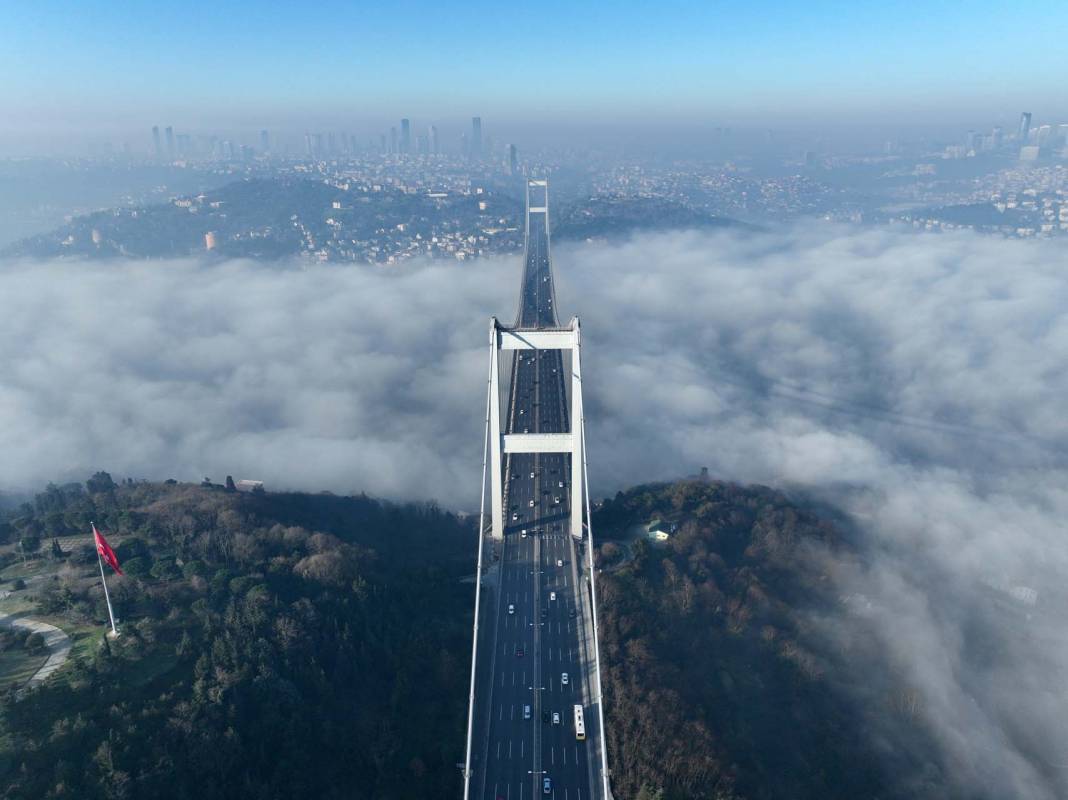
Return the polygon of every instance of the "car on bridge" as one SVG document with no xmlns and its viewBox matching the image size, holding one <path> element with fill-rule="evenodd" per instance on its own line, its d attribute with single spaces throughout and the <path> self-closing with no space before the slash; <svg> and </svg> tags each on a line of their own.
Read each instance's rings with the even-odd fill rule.
<svg viewBox="0 0 1068 800">
<path fill-rule="evenodd" d="M 543 794 L 548 795 L 552 793 L 552 779 L 548 776 L 543 777 Z"/>
<path fill-rule="evenodd" d="M 565 672 L 561 674 L 561 685 L 569 685 L 569 674 Z"/>
<path fill-rule="evenodd" d="M 561 721 L 560 712 L 552 712 L 552 724 L 559 725 Z"/>
<path fill-rule="evenodd" d="M 523 705 L 523 719 L 531 719 L 531 705 Z"/>
<path fill-rule="evenodd" d="M 563 565 L 563 560 L 561 559 L 557 559 L 556 565 L 558 566 L 556 567 L 562 567 Z"/>
<path fill-rule="evenodd" d="M 515 608 L 514 604 L 509 604 L 508 607 L 508 614 L 510 615 L 514 615 L 515 613 Z"/>
<path fill-rule="evenodd" d="M 517 646 L 515 649 L 515 653 L 516 657 L 523 657 L 524 653 L 522 646 Z"/>
</svg>

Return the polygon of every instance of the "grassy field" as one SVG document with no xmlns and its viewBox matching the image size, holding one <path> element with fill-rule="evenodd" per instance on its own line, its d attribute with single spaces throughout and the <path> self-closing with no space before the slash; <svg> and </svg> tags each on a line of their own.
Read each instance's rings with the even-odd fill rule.
<svg viewBox="0 0 1068 800">
<path fill-rule="evenodd" d="M 27 616 L 52 624 L 64 631 L 70 638 L 72 644 L 68 664 L 90 654 L 99 646 L 106 629 L 104 625 L 76 623 L 62 615 L 37 613 L 34 601 L 34 595 L 60 573 L 68 561 L 54 561 L 48 558 L 37 558 L 31 560 L 17 561 L 0 570 L 0 615 Z M 64 551 L 69 553 L 77 547 L 91 543 L 91 538 L 87 536 L 60 537 L 59 542 Z M 93 563 L 77 566 L 75 574 L 79 580 L 99 580 L 97 564 Z M 10 668 L 6 662 L 0 662 L 0 691 L 7 685 L 5 676 Z M 14 580 L 23 579 L 28 587 L 22 590 L 13 590 Z M 64 679 L 69 671 L 65 668 L 56 673 L 55 679 Z M 18 667 L 14 662 L 10 666 L 11 674 L 16 676 Z M 46 656 L 39 661 L 44 664 Z"/>
<path fill-rule="evenodd" d="M 21 686 L 44 665 L 48 657 L 47 653 L 40 655 L 31 655 L 21 649 L 4 652 L 0 652 L 0 692 L 7 690 L 10 686 Z"/>
</svg>

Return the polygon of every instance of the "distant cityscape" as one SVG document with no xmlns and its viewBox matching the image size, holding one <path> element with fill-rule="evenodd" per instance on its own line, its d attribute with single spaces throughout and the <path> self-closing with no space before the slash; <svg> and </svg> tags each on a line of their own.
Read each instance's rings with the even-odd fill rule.
<svg viewBox="0 0 1068 800">
<path fill-rule="evenodd" d="M 805 219 L 854 224 L 903 224 L 929 231 L 968 229 L 1012 238 L 1046 237 L 1068 235 L 1068 123 L 1034 124 L 1031 112 L 1023 112 L 1015 129 L 968 130 L 953 142 L 887 142 L 876 152 L 842 154 L 817 144 L 807 150 L 769 132 L 761 143 L 728 128 L 716 128 L 704 152 L 674 157 L 609 147 L 530 148 L 529 152 L 489 134 L 477 115 L 463 133 L 444 141 L 436 124 L 416 126 L 406 117 L 373 138 L 340 131 L 305 132 L 300 147 L 263 129 L 253 142 L 176 131 L 174 126 L 153 126 L 143 153 L 97 145 L 90 157 L 68 167 L 161 177 L 142 192 L 88 207 L 74 205 L 47 231 L 6 244 L 4 256 L 169 257 L 196 254 L 259 258 L 300 257 L 318 261 L 393 264 L 418 256 L 462 260 L 488 254 L 517 252 L 522 246 L 522 177 L 548 176 L 554 185 L 554 236 L 565 239 L 613 238 L 637 230 L 744 225 L 767 229 Z"/>
</svg>

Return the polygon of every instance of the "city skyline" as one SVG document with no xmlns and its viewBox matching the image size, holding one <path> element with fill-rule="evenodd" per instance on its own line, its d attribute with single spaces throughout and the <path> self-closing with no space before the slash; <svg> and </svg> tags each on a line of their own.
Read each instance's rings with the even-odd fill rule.
<svg viewBox="0 0 1068 800">
<path fill-rule="evenodd" d="M 732 3 L 718 8 L 675 2 L 653 18 L 631 3 L 580 12 L 550 4 L 543 19 L 518 31 L 489 4 L 475 3 L 447 11 L 426 3 L 406 3 L 394 9 L 351 9 L 338 3 L 317 7 L 314 14 L 272 12 L 270 7 L 216 8 L 196 1 L 180 9 L 142 8 L 134 14 L 109 8 L 73 9 L 52 2 L 0 12 L 0 69 L 22 78 L 0 89 L 7 116 L 0 128 L 0 149 L 36 142 L 43 148 L 62 130 L 120 139 L 167 116 L 196 131 L 363 127 L 377 131 L 407 115 L 450 128 L 477 114 L 492 119 L 501 130 L 558 127 L 596 132 L 618 126 L 700 127 L 714 124 L 804 128 L 884 124 L 927 127 L 952 123 L 973 126 L 999 109 L 1042 108 L 1049 118 L 1068 117 L 1068 108 L 1058 80 L 1065 65 L 1061 43 L 1068 13 L 1035 2 L 1000 10 L 992 4 L 950 4 L 933 9 L 910 5 L 841 11 L 829 3 L 781 4 L 756 12 Z M 513 87 L 536 67 L 540 79 L 517 96 Z M 412 14 L 422 19 L 415 37 L 408 28 Z"/>
</svg>

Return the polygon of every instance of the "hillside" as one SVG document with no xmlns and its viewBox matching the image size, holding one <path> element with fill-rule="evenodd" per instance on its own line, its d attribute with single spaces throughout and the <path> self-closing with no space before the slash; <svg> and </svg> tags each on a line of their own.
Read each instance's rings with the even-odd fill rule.
<svg viewBox="0 0 1068 800">
<path fill-rule="evenodd" d="M 391 505 L 363 497 L 276 494 L 244 495 L 194 485 L 133 483 L 111 487 L 101 479 L 90 493 L 79 484 L 50 488 L 6 520 L 1 531 L 35 557 L 23 563 L 15 546 L 5 547 L 5 586 L 22 608 L 75 634 L 74 660 L 50 682 L 18 702 L 10 690 L 3 702 L 0 793 L 4 798 L 156 798 L 433 797 L 461 786 L 455 763 L 463 758 L 472 587 L 459 581 L 472 568 L 473 530 L 435 507 Z M 111 538 L 128 575 L 109 579 L 123 635 L 107 644 L 100 635 L 106 615 L 94 551 L 84 528 L 90 518 Z M 27 589 L 17 590 L 15 575 L 26 575 Z M 52 557 L 51 537 L 65 553 Z"/>
<path fill-rule="evenodd" d="M 594 196 L 564 212 L 553 228 L 552 235 L 555 240 L 618 239 L 641 232 L 689 229 L 714 229 L 755 230 L 753 226 L 736 220 L 712 215 L 679 202 L 654 197 L 612 196 Z"/>
<path fill-rule="evenodd" d="M 602 652 L 605 663 L 610 755 L 616 797 L 770 800 L 774 798 L 931 798 L 956 796 L 932 758 L 929 735 L 915 714 L 914 696 L 889 673 L 870 634 L 836 594 L 831 572 L 837 559 L 856 555 L 838 530 L 770 489 L 701 481 L 638 487 L 605 502 L 593 521 L 599 541 Z M 638 534 L 637 526 L 659 518 L 675 529 L 666 542 L 653 544 Z"/>
<path fill-rule="evenodd" d="M 85 485 L 53 486 L 0 521 L 0 613 L 27 615 L 58 626 L 72 637 L 71 660 L 40 688 L 17 700 L 15 689 L 46 656 L 27 636 L 0 635 L 0 683 L 7 686 L 0 718 L 0 796 L 7 798 L 433 798 L 459 793 L 468 689 L 472 593 L 473 527 L 433 506 L 393 505 L 361 496 L 231 493 L 218 486 L 113 481 L 99 473 Z M 593 520 L 599 540 L 601 627 L 613 786 L 617 800 L 953 797 L 908 694 L 877 660 L 865 629 L 851 622 L 833 588 L 830 556 L 849 557 L 852 546 L 837 529 L 767 488 L 694 481 L 634 488 L 603 504 Z M 86 521 L 94 519 L 115 545 L 128 575 L 109 577 L 123 636 L 104 641 L 106 613 Z M 637 525 L 662 518 L 673 531 L 663 544 L 632 538 Z"/>
</svg>

